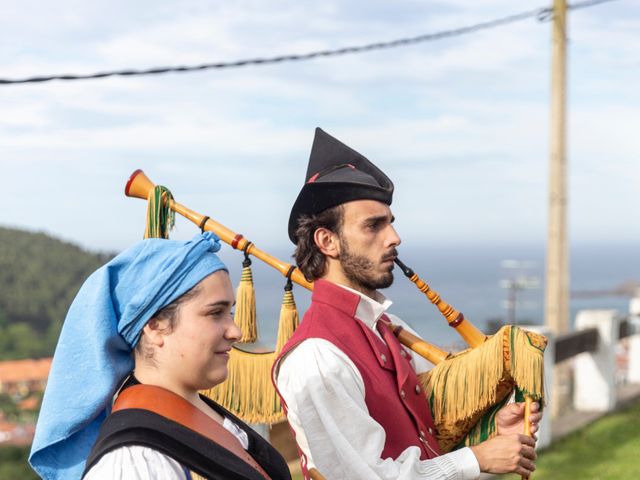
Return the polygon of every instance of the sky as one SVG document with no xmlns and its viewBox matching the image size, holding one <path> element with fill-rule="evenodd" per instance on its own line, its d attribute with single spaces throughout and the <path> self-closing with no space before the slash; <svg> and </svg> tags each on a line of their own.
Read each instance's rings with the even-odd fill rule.
<svg viewBox="0 0 640 480">
<path fill-rule="evenodd" d="M 547 228 L 551 23 L 532 19 L 454 38 L 393 49 L 302 62 L 167 75 L 0 86 L 0 184 L 3 196 L 0 225 L 42 231 L 94 250 L 120 251 L 142 237 L 145 202 L 124 197 L 124 186 L 131 172 L 141 167 L 153 182 L 167 186 L 181 204 L 215 219 L 265 247 L 288 245 L 286 228 L 289 211 L 303 182 L 315 127 L 319 126 L 370 159 L 390 176 L 396 185 L 393 207 L 397 228 L 405 245 L 544 244 Z M 549 5 L 536 0 L 367 1 L 296 2 L 292 0 L 216 2 L 202 0 L 162 1 L 5 0 L 0 5 L 0 78 L 221 62 L 359 45 L 456 28 Z M 620 0 L 569 13 L 568 116 L 569 239 L 575 244 L 631 244 L 639 242 L 640 138 L 640 2 Z M 182 220 L 173 238 L 189 238 L 198 230 Z"/>
</svg>

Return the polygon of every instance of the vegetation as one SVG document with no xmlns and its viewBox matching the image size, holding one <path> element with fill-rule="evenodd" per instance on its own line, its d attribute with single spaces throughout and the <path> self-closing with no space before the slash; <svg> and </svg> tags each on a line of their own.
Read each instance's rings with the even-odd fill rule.
<svg viewBox="0 0 640 480">
<path fill-rule="evenodd" d="M 53 352 L 66 312 L 77 291 L 89 274 L 109 259 L 110 255 L 89 253 L 74 245 L 53 238 L 43 233 L 36 233 L 0 227 L 0 360 L 50 356 Z"/>
<path fill-rule="evenodd" d="M 39 477 L 31 468 L 28 463 L 28 456 L 30 447 L 6 446 L 0 448 L 0 479 L 37 480 Z"/>
<path fill-rule="evenodd" d="M 4 416 L 7 420 L 11 422 L 15 422 L 19 420 L 21 413 L 20 409 L 13 399 L 8 395 L 4 393 L 0 393 L 0 419 Z"/>
<path fill-rule="evenodd" d="M 531 480 L 567 480 L 571 479 L 592 480 L 634 480 L 640 478 L 640 460 L 637 455 L 640 450 L 640 401 L 628 409 L 609 415 L 555 443 L 551 447 L 540 453 L 537 463 L 537 469 Z M 505 476 L 504 479 L 515 480 L 516 476 Z"/>
<path fill-rule="evenodd" d="M 0 227 L 0 360 L 17 359 L 52 356 L 67 310 L 82 283 L 92 272 L 111 258 L 111 255 L 89 253 L 78 247 L 43 234 Z M 39 478 L 28 464 L 29 447 L 6 445 L 0 447 L 0 479 L 19 479 L 29 480 Z M 24 411 L 19 409 L 15 399 L 5 394 L 0 394 L 0 415 L 13 423 L 34 422 L 37 411 Z M 37 395 L 40 404 L 42 394 L 40 391 Z"/>
</svg>

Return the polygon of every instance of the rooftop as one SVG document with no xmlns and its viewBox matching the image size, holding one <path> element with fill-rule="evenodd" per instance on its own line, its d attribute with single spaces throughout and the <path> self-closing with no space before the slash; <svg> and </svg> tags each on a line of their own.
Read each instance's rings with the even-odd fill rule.
<svg viewBox="0 0 640 480">
<path fill-rule="evenodd" d="M 46 358 L 42 359 L 37 359 L 13 360 L 0 362 L 0 384 L 8 383 L 12 383 L 24 381 L 39 381 L 47 379 L 51 365 L 52 358 Z"/>
</svg>

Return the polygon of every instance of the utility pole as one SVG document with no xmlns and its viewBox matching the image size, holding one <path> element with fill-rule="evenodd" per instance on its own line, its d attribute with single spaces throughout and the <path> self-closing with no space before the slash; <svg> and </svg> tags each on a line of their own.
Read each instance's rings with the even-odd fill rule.
<svg viewBox="0 0 640 480">
<path fill-rule="evenodd" d="M 567 222 L 567 168 L 565 138 L 566 132 L 566 0 L 554 0 L 552 23 L 552 52 L 550 157 L 549 170 L 549 203 L 546 271 L 545 323 L 556 335 L 566 333 L 569 328 L 569 292 Z"/>
<path fill-rule="evenodd" d="M 547 245 L 545 307 L 545 323 L 556 336 L 569 331 L 569 289 L 567 225 L 567 168 L 565 138 L 566 134 L 566 17 L 567 7 L 566 0 L 554 0 L 552 20 L 552 55 L 550 139 L 548 235 Z M 566 384 L 566 369 L 556 367 L 553 377 L 553 396 L 551 404 L 552 415 L 556 416 L 562 409 L 562 390 Z"/>
</svg>

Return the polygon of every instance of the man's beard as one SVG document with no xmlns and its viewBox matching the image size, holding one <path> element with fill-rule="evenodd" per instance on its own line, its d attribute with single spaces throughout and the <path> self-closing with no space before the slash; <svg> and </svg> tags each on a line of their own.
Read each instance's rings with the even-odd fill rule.
<svg viewBox="0 0 640 480">
<path fill-rule="evenodd" d="M 393 274 L 391 270 L 377 276 L 374 272 L 374 266 L 373 262 L 364 256 L 356 254 L 350 251 L 347 241 L 340 237 L 340 246 L 341 250 L 340 257 L 340 264 L 345 275 L 354 285 L 370 291 L 373 291 L 391 286 L 393 282 Z M 395 248 L 390 251 L 389 256 L 397 256 Z"/>
</svg>

